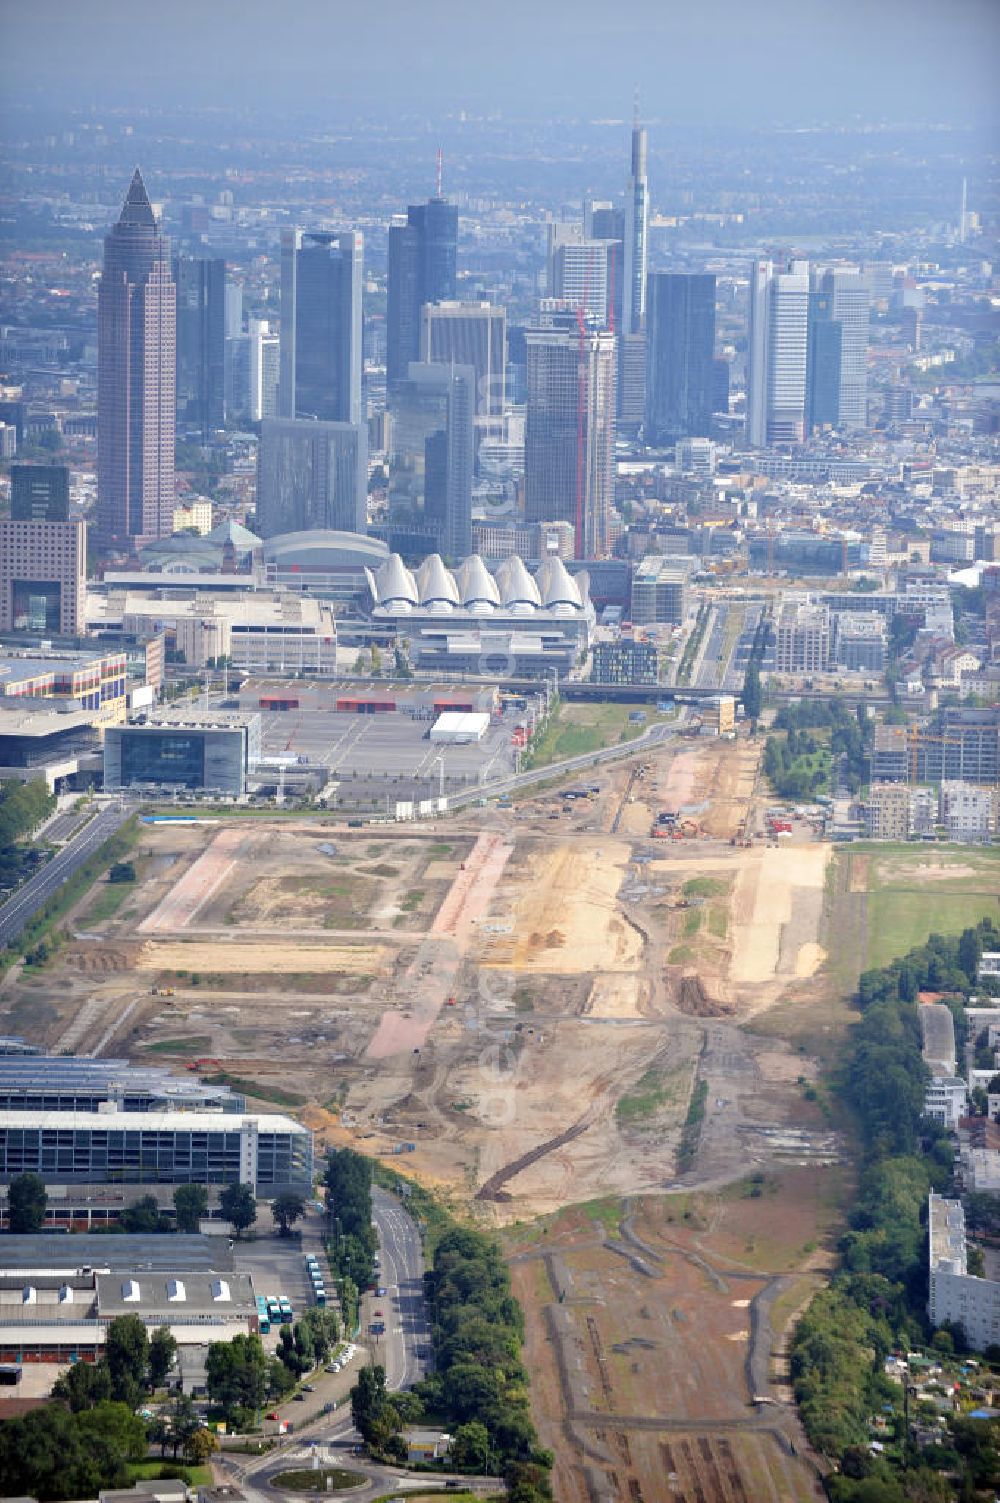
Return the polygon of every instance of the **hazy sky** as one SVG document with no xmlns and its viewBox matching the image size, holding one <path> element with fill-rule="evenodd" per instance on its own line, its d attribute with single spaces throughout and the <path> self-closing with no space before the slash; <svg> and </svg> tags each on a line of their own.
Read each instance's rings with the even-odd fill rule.
<svg viewBox="0 0 1000 1503">
<path fill-rule="evenodd" d="M 995 131 L 1000 114 L 1000 0 L 493 0 L 140 0 L 0 0 L 3 59 L 0 86 L 11 97 L 109 108 L 120 104 L 255 105 L 265 111 L 302 107 L 318 115 L 360 105 L 369 113 L 396 114 L 395 104 L 435 115 L 463 108 L 521 116 L 629 114 L 633 87 L 639 85 L 645 114 L 679 123 L 849 120 L 852 116 L 967 124 Z"/>
</svg>

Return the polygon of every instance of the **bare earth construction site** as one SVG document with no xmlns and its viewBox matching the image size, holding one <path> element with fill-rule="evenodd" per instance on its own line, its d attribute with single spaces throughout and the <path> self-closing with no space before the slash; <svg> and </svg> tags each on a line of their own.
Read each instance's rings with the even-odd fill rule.
<svg viewBox="0 0 1000 1503">
<path fill-rule="evenodd" d="M 72 918 L 73 937 L 46 968 L 4 986 L 5 1028 L 28 1017 L 51 1048 L 127 1053 L 226 1077 L 250 1096 L 294 1110 L 326 1142 L 378 1154 L 504 1232 L 527 1317 L 541 1435 L 557 1451 L 556 1492 L 561 1499 L 775 1500 L 818 1496 L 816 1475 L 773 1366 L 770 1307 L 786 1319 L 806 1295 L 839 1194 L 838 1142 L 806 1091 L 814 1067 L 780 1038 L 750 1030 L 766 1011 L 814 992 L 822 963 L 830 848 L 804 836 L 780 846 L 732 844 L 755 798 L 758 748 L 749 742 L 677 743 L 646 761 L 600 772 L 600 794 L 570 802 L 549 791 L 511 810 L 483 809 L 425 825 L 346 828 L 333 819 L 251 817 L 143 825 L 136 856 L 140 880 L 114 915 L 101 918 L 100 893 Z M 691 839 L 651 840 L 658 808 L 693 809 Z"/>
</svg>

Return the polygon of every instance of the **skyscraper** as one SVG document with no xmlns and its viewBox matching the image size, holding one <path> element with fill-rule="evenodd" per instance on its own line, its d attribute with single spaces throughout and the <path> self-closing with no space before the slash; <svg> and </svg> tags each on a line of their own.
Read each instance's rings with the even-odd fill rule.
<svg viewBox="0 0 1000 1503">
<path fill-rule="evenodd" d="M 525 515 L 528 522 L 565 520 L 575 527 L 577 557 L 599 557 L 607 553 L 613 489 L 615 391 L 615 337 L 609 332 L 587 328 L 581 333 L 575 319 L 565 318 L 562 327 L 527 331 L 527 404 L 525 450 Z"/>
<path fill-rule="evenodd" d="M 413 540 L 426 539 L 428 552 L 436 550 L 457 562 L 470 552 L 476 374 L 473 366 L 411 362 L 405 381 L 396 384 L 392 399 L 392 431 L 389 488 L 392 535 L 405 534 Z"/>
<path fill-rule="evenodd" d="M 258 466 L 257 531 L 264 539 L 288 532 L 312 530 L 338 530 L 366 533 L 367 435 L 366 426 L 307 419 L 266 419 L 262 423 Z"/>
<path fill-rule="evenodd" d="M 581 240 L 560 243 L 552 254 L 550 291 L 552 296 L 564 302 L 574 309 L 581 308 L 592 318 L 603 324 L 607 324 L 609 305 L 608 267 L 609 244 L 602 240 Z"/>
<path fill-rule="evenodd" d="M 176 325 L 176 395 L 178 427 L 182 430 L 194 430 L 206 440 L 213 431 L 223 427 L 225 407 L 226 269 L 225 260 L 178 255 L 173 260 L 173 270 L 177 302 Z"/>
<path fill-rule="evenodd" d="M 67 522 L 69 517 L 69 468 L 63 465 L 18 464 L 12 467 L 11 518 L 16 521 L 36 521 Z"/>
<path fill-rule="evenodd" d="M 282 417 L 316 418 L 324 421 L 358 423 L 361 415 L 363 235 L 359 232 L 304 232 L 295 228 L 281 233 L 281 307 L 279 407 Z"/>
<path fill-rule="evenodd" d="M 140 172 L 136 169 L 119 218 L 105 238 L 103 267 L 98 289 L 98 537 L 104 546 L 130 547 L 170 533 L 175 499 L 175 289 L 170 270 L 169 247 L 153 211 Z"/>
<path fill-rule="evenodd" d="M 467 303 L 450 301 L 424 304 L 421 315 L 420 361 L 471 366 L 475 370 L 476 415 L 485 418 L 501 418 L 504 409 L 506 352 L 506 311 L 487 302 Z"/>
<path fill-rule="evenodd" d="M 420 345 L 420 310 L 424 304 L 454 300 L 456 293 L 458 209 L 439 195 L 424 204 L 408 206 L 406 221 L 391 224 L 388 237 L 387 317 L 387 383 L 390 389 L 406 377 L 409 364 L 418 360 Z"/>
<path fill-rule="evenodd" d="M 856 268 L 837 267 L 814 276 L 809 301 L 807 404 L 806 433 L 826 427 L 842 430 L 857 430 L 865 427 L 867 420 L 867 356 L 869 335 L 870 291 L 867 281 Z"/>
<path fill-rule="evenodd" d="M 747 442 L 752 447 L 801 442 L 805 435 L 809 286 L 808 262 L 793 262 L 789 271 L 776 271 L 771 261 L 756 260 L 751 269 L 747 365 Z"/>
<path fill-rule="evenodd" d="M 631 140 L 631 169 L 626 191 L 624 222 L 624 259 L 622 323 L 620 333 L 629 334 L 641 332 L 644 325 L 646 286 L 648 217 L 647 132 L 635 119 Z"/>
<path fill-rule="evenodd" d="M 646 440 L 655 445 L 666 445 L 688 436 L 710 436 L 713 410 L 716 276 L 652 273 L 648 277 L 647 310 Z"/>
<path fill-rule="evenodd" d="M 278 415 L 278 390 L 280 363 L 280 343 L 277 335 L 270 332 L 269 321 L 251 318 L 247 337 L 249 342 L 249 415 L 251 420 L 258 421 L 264 418 L 272 418 Z"/>
</svg>

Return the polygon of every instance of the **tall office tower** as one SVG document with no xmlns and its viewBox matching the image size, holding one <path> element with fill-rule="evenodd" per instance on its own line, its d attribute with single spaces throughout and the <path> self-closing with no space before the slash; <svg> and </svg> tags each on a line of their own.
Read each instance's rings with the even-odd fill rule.
<svg viewBox="0 0 1000 1503">
<path fill-rule="evenodd" d="M 587 198 L 584 204 L 584 215 L 583 232 L 584 238 L 591 239 L 624 241 L 624 213 L 609 200 L 600 201 Z"/>
<path fill-rule="evenodd" d="M 420 361 L 471 366 L 475 371 L 476 415 L 483 418 L 501 418 L 505 400 L 506 340 L 506 311 L 487 302 L 467 303 L 449 301 L 423 305 L 421 319 Z"/>
<path fill-rule="evenodd" d="M 103 267 L 98 290 L 98 538 L 104 546 L 131 547 L 170 533 L 175 502 L 175 290 L 170 271 L 169 247 L 154 214 L 140 172 L 136 169 L 119 218 L 105 238 Z"/>
<path fill-rule="evenodd" d="M 809 299 L 807 407 L 806 433 L 828 427 L 846 431 L 864 428 L 867 422 L 867 357 L 869 334 L 870 293 L 868 284 L 856 268 L 833 268 L 814 276 Z"/>
<path fill-rule="evenodd" d="M 476 373 L 472 366 L 411 362 L 405 381 L 396 384 L 392 397 L 391 452 L 389 484 L 390 519 L 393 532 L 427 540 L 427 551 L 438 551 L 457 562 L 471 551 L 471 529 Z"/>
<path fill-rule="evenodd" d="M 49 465 L 19 464 L 12 466 L 11 516 L 14 521 L 37 521 L 66 522 L 69 518 L 69 468 L 62 465 Z"/>
<path fill-rule="evenodd" d="M 249 390 L 248 404 L 250 420 L 257 421 L 278 416 L 278 391 L 280 360 L 280 343 L 278 335 L 271 332 L 268 321 L 251 318 L 249 322 L 249 368 L 248 372 Z"/>
<path fill-rule="evenodd" d="M 227 281 L 225 289 L 225 335 L 226 339 L 240 335 L 243 329 L 243 289 L 241 285 Z"/>
<path fill-rule="evenodd" d="M 631 170 L 626 191 L 624 230 L 623 308 L 620 333 L 640 333 L 644 327 L 647 263 L 648 210 L 647 132 L 636 120 L 633 125 L 631 143 Z"/>
<path fill-rule="evenodd" d="M 361 411 L 363 235 L 359 232 L 305 232 L 295 229 L 281 233 L 281 311 L 279 404 L 283 418 L 314 418 L 329 422 L 360 423 Z"/>
<path fill-rule="evenodd" d="M 424 204 L 408 206 L 406 221 L 391 224 L 388 238 L 387 319 L 387 384 L 390 389 L 406 378 L 409 364 L 418 360 L 420 347 L 420 311 L 424 304 L 451 301 L 456 295 L 458 210 L 439 195 Z"/>
<path fill-rule="evenodd" d="M 601 240 L 580 240 L 559 244 L 553 252 L 550 285 L 551 295 L 574 309 L 581 307 L 588 316 L 603 325 L 608 322 L 609 297 L 608 278 L 609 243 Z"/>
<path fill-rule="evenodd" d="M 649 274 L 646 317 L 647 344 L 645 434 L 647 442 L 660 446 L 675 443 L 679 438 L 710 435 L 714 405 L 714 366 L 716 277 L 712 274 Z"/>
<path fill-rule="evenodd" d="M 771 261 L 756 260 L 751 269 L 747 367 L 747 442 L 752 447 L 801 442 L 805 435 L 809 285 L 808 262 L 793 262 L 790 271 L 776 271 Z"/>
<path fill-rule="evenodd" d="M 332 530 L 365 533 L 367 529 L 366 506 L 367 483 L 367 431 L 364 425 L 305 419 L 266 419 L 262 422 L 258 466 L 256 530 L 263 539 L 295 531 Z"/>
<path fill-rule="evenodd" d="M 195 431 L 204 439 L 224 426 L 226 310 L 227 290 L 225 260 L 176 255 L 173 261 L 173 275 L 176 288 L 176 395 L 178 428 L 184 431 Z"/>
<path fill-rule="evenodd" d="M 525 513 L 527 522 L 566 521 L 574 526 L 576 557 L 599 557 L 607 554 L 613 491 L 614 432 L 616 377 L 616 340 L 610 332 L 576 328 L 575 320 L 565 319 L 563 328 L 527 331 L 527 404 L 525 446 Z"/>
</svg>

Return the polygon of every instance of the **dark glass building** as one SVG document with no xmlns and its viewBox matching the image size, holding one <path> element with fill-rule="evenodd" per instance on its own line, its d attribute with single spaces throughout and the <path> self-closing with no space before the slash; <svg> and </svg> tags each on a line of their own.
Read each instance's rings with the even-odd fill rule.
<svg viewBox="0 0 1000 1503">
<path fill-rule="evenodd" d="M 24 465 L 12 466 L 11 518 L 15 521 L 52 522 L 67 522 L 69 518 L 69 468 L 61 465 Z"/>
<path fill-rule="evenodd" d="M 104 546 L 127 550 L 171 533 L 175 497 L 175 287 L 171 275 L 169 247 L 153 211 L 140 172 L 136 169 L 119 219 L 105 238 L 103 267 L 98 289 L 98 486 L 97 519 L 99 540 Z"/>
<path fill-rule="evenodd" d="M 434 197 L 425 204 L 408 206 L 406 223 L 390 225 L 388 241 L 387 322 L 387 383 L 390 389 L 406 378 L 409 364 L 420 359 L 421 310 L 424 304 L 453 300 L 456 295 L 458 210 L 443 198 Z"/>
<path fill-rule="evenodd" d="M 312 232 L 284 231 L 281 249 L 281 320 L 278 413 L 285 418 L 312 418 L 328 422 L 359 423 L 361 414 L 363 237 L 360 232 Z"/>
<path fill-rule="evenodd" d="M 426 536 L 426 552 L 435 550 L 457 563 L 471 551 L 471 527 L 476 379 L 474 367 L 412 362 L 405 381 L 396 385 L 393 397 L 393 443 L 389 485 L 392 546 L 401 547 L 401 537 Z"/>
<path fill-rule="evenodd" d="M 714 275 L 654 273 L 647 280 L 646 441 L 656 446 L 671 444 L 679 438 L 710 435 L 714 400 L 715 370 L 714 364 L 716 279 Z"/>
<path fill-rule="evenodd" d="M 195 432 L 205 439 L 224 426 L 226 309 L 226 265 L 225 260 L 176 256 L 173 263 L 177 302 L 176 329 L 176 395 L 178 427 L 183 431 Z"/>
</svg>

